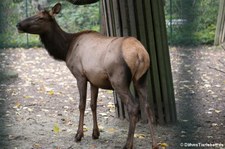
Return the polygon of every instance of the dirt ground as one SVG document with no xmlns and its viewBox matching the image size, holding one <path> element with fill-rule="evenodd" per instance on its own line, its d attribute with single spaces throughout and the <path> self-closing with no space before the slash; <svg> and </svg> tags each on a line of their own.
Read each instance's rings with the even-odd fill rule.
<svg viewBox="0 0 225 149">
<path fill-rule="evenodd" d="M 90 96 L 88 92 L 88 101 L 85 116 L 85 136 L 80 143 L 74 143 L 74 136 L 77 129 L 79 113 L 78 106 L 79 96 L 75 79 L 66 67 L 64 62 L 58 62 L 49 57 L 44 49 L 39 48 L 23 49 L 18 48 L 16 49 L 1 49 L 0 54 L 0 149 L 103 149 L 121 149 L 126 141 L 128 125 L 127 120 L 120 120 L 115 117 L 115 112 L 114 101 L 112 91 L 101 90 L 99 94 L 98 105 L 98 120 L 101 131 L 101 137 L 97 140 L 92 140 L 92 114 L 89 106 Z M 178 123 L 164 126 L 156 126 L 157 137 L 158 141 L 168 143 L 167 149 L 195 148 L 218 149 L 225 149 L 225 50 L 220 47 L 212 47 L 202 46 L 200 47 L 186 48 L 174 47 L 170 49 L 172 67 L 178 118 Z M 134 144 L 136 149 L 142 149 L 151 148 L 150 135 L 146 124 L 138 123 L 136 131 Z"/>
</svg>

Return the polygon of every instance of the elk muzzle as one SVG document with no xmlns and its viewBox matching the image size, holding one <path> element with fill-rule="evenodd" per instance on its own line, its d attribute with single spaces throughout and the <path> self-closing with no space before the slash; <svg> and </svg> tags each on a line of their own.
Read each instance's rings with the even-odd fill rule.
<svg viewBox="0 0 225 149">
<path fill-rule="evenodd" d="M 22 28 L 21 23 L 18 23 L 16 26 L 19 33 L 24 33 L 23 29 Z"/>
</svg>

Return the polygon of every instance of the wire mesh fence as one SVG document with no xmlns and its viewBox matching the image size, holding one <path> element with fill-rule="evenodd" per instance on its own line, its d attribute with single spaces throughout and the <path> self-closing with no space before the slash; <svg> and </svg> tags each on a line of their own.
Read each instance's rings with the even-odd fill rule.
<svg viewBox="0 0 225 149">
<path fill-rule="evenodd" d="M 214 40 L 218 11 L 219 5 L 219 1 L 217 0 L 167 0 L 166 3 L 165 10 L 166 18 L 169 43 L 172 44 L 186 45 L 203 44 L 212 44 Z"/>
<path fill-rule="evenodd" d="M 214 40 L 219 4 L 219 0 L 165 0 L 165 15 L 167 26 L 168 38 L 169 44 L 174 45 L 212 44 Z M 37 10 L 37 5 L 41 5 L 45 7 L 52 5 L 59 1 L 57 0 L 2 0 L 0 4 L 0 48 L 11 47 L 23 47 L 40 46 L 39 37 L 34 35 L 18 34 L 16 27 L 17 22 L 25 18 L 34 14 Z M 99 3 L 95 3 L 90 5 L 78 6 L 72 5 L 68 2 L 64 1 L 61 1 L 63 5 L 63 12 L 56 18 L 58 22 L 62 28 L 69 32 L 74 32 L 82 30 L 89 29 L 99 30 Z"/>
<path fill-rule="evenodd" d="M 52 1 L 46 0 L 3 0 L 0 4 L 0 48 L 15 47 L 28 47 L 41 46 L 38 35 L 24 34 L 19 34 L 16 28 L 16 24 L 21 20 L 26 18 L 26 17 L 34 15 L 37 11 L 38 4 L 46 9 L 51 6 L 58 2 L 58 0 L 50 0 Z M 86 29 L 99 30 L 99 2 L 91 5 L 79 6 L 75 6 L 65 1 L 61 1 L 63 6 L 62 11 L 56 18 L 57 21 L 64 30 L 68 32 L 75 32 Z"/>
</svg>

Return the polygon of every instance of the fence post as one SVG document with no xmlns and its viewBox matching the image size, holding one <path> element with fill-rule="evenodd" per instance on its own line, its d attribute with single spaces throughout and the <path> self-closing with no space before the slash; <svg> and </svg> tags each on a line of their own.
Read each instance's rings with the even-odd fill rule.
<svg viewBox="0 0 225 149">
<path fill-rule="evenodd" d="M 28 15 L 28 0 L 25 0 L 25 9 L 26 13 L 25 11 L 26 17 L 27 19 Z M 28 49 L 29 45 L 29 37 L 28 33 L 26 33 L 27 47 Z"/>
<path fill-rule="evenodd" d="M 215 31 L 214 45 L 218 45 L 224 42 L 225 26 L 225 0 L 220 0 L 218 15 L 217 19 L 216 32 Z"/>
</svg>

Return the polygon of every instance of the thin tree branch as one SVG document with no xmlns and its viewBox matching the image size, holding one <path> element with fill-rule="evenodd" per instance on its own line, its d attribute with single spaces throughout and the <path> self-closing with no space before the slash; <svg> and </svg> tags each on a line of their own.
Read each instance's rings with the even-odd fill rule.
<svg viewBox="0 0 225 149">
<path fill-rule="evenodd" d="M 218 60 L 224 67 L 225 65 L 225 64 L 221 59 L 219 60 Z"/>
<path fill-rule="evenodd" d="M 219 69 L 214 67 L 208 66 L 209 68 L 220 72 L 225 74 L 225 71 Z"/>
</svg>

